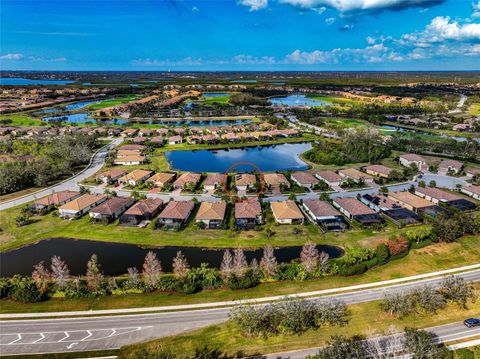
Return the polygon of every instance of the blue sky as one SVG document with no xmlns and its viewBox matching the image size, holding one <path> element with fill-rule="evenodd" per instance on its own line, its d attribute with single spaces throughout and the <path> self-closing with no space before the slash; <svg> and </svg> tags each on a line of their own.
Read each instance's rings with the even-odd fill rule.
<svg viewBox="0 0 480 359">
<path fill-rule="evenodd" d="M 199 1 L 161 0 L 84 0 L 80 1 L 68 0 L 2 0 L 0 50 L 0 69 L 38 70 L 375 70 L 480 70 L 480 0 L 240 0 L 236 1 L 208 0 Z"/>
</svg>

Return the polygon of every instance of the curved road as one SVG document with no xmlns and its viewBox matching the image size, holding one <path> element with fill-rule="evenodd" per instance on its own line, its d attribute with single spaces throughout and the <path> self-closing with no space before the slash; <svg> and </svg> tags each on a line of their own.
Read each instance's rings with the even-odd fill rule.
<svg viewBox="0 0 480 359">
<path fill-rule="evenodd" d="M 229 308 L 215 308 L 209 309 L 145 314 L 93 317 L 49 319 L 19 320 L 0 321 L 0 352 L 4 355 L 13 354 L 44 353 L 113 349 L 129 344 L 175 334 L 228 320 Z M 310 300 L 338 299 L 350 304 L 359 303 L 382 299 L 386 293 L 400 293 L 427 285 L 436 286 L 440 284 L 442 277 L 435 277 L 419 281 L 399 284 L 386 287 L 375 288 L 352 292 L 334 294 Z M 459 323 L 446 326 L 450 341 L 472 335 L 480 335 L 480 328 L 472 329 L 463 328 Z M 468 281 L 476 282 L 480 281 L 480 269 L 462 273 L 456 275 Z"/>
<path fill-rule="evenodd" d="M 77 183 L 93 175 L 103 167 L 107 155 L 110 150 L 120 144 L 123 140 L 123 138 L 115 138 L 108 144 L 97 151 L 92 157 L 87 167 L 80 172 L 66 180 L 47 188 L 31 194 L 8 201 L 0 203 L 0 210 L 6 209 L 30 202 L 49 195 L 55 192 L 66 190 L 73 190 L 78 189 Z"/>
</svg>

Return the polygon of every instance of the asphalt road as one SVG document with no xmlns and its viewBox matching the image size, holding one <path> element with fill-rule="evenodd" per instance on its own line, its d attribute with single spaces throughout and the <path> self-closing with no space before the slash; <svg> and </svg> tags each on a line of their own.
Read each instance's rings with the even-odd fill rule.
<svg viewBox="0 0 480 359">
<path fill-rule="evenodd" d="M 103 147 L 94 154 L 89 165 L 84 170 L 64 181 L 40 191 L 9 201 L 4 202 L 0 204 L 0 210 L 11 208 L 19 205 L 24 204 L 49 195 L 53 193 L 65 190 L 73 190 L 78 189 L 77 183 L 91 176 L 100 170 L 104 165 L 106 156 L 111 149 L 119 145 L 123 140 L 123 138 L 114 138 L 111 143 Z"/>
<path fill-rule="evenodd" d="M 0 353 L 4 355 L 15 354 L 67 352 L 93 350 L 114 349 L 129 344 L 175 334 L 227 320 L 230 308 L 218 308 L 217 309 L 195 310 L 146 314 L 93 317 L 53 319 L 18 320 L 0 321 Z M 392 286 L 331 295 L 313 300 L 322 300 L 329 298 L 344 300 L 348 304 L 358 303 L 381 299 L 388 292 L 394 292 L 403 293 L 410 290 L 428 285 L 437 286 L 442 279 L 437 277 L 414 282 L 399 284 Z M 470 334 L 480 335 L 480 329 L 468 329 L 458 325 L 445 326 L 450 340 Z M 480 282 L 480 269 L 456 275 L 468 281 Z"/>
</svg>

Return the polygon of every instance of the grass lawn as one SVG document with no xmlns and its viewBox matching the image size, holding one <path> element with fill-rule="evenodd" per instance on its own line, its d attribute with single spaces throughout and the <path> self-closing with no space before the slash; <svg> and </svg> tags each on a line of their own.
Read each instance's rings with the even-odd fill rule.
<svg viewBox="0 0 480 359">
<path fill-rule="evenodd" d="M 206 105 L 218 104 L 223 105 L 228 104 L 230 99 L 230 96 L 226 96 L 210 97 L 203 97 L 205 96 L 201 97 L 201 98 L 205 104 Z"/>
<path fill-rule="evenodd" d="M 0 121 L 8 120 L 12 122 L 7 123 L 8 125 L 17 126 L 41 126 L 46 124 L 41 120 L 23 113 L 15 113 L 17 114 L 1 115 L 0 117 Z"/>
<path fill-rule="evenodd" d="M 89 105 L 88 108 L 90 110 L 97 110 L 110 107 L 115 106 L 135 100 L 141 97 L 142 96 L 136 95 L 127 95 L 125 96 L 117 97 L 113 99 L 100 102 Z"/>
<path fill-rule="evenodd" d="M 120 354 L 142 349 L 147 349 L 153 351 L 159 351 L 163 350 L 179 354 L 191 353 L 196 348 L 207 346 L 211 348 L 217 348 L 230 354 L 234 354 L 242 350 L 246 355 L 258 353 L 265 354 L 305 348 L 313 348 L 325 345 L 332 335 L 354 336 L 359 334 L 368 336 L 374 333 L 379 334 L 394 330 L 400 332 L 406 327 L 424 328 L 446 324 L 455 321 L 460 321 L 467 317 L 478 315 L 480 308 L 480 302 L 470 303 L 466 311 L 451 303 L 444 309 L 435 314 L 422 313 L 399 319 L 392 317 L 379 308 L 380 301 L 350 305 L 350 320 L 346 326 L 325 326 L 316 331 L 312 330 L 300 335 L 279 335 L 266 338 L 246 337 L 233 322 L 228 322 L 203 328 L 175 336 L 159 339 L 151 342 L 122 347 Z M 477 293 L 480 293 L 480 286 L 476 285 Z"/>
<path fill-rule="evenodd" d="M 325 119 L 327 124 L 338 125 L 343 126 L 349 128 L 362 126 L 366 126 L 368 123 L 365 121 L 360 120 L 356 119 L 338 118 Z"/>
<path fill-rule="evenodd" d="M 330 102 L 338 104 L 348 104 L 363 103 L 363 101 L 355 100 L 348 98 L 340 97 L 326 96 L 322 96 L 308 95 L 305 97 L 312 99 L 322 101 Z"/>
<path fill-rule="evenodd" d="M 469 113 L 474 116 L 479 116 L 480 114 L 480 103 L 473 103 L 469 108 Z"/>
</svg>

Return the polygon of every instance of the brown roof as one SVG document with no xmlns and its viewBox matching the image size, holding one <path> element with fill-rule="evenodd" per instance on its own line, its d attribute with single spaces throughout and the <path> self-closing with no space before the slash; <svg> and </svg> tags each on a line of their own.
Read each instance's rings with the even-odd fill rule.
<svg viewBox="0 0 480 359">
<path fill-rule="evenodd" d="M 469 186 L 464 188 L 467 190 L 475 194 L 480 195 L 480 186 L 471 185 Z"/>
<path fill-rule="evenodd" d="M 145 156 L 141 155 L 126 155 L 128 156 L 123 156 L 117 157 L 114 161 L 114 163 L 134 162 L 142 162 L 145 160 Z"/>
<path fill-rule="evenodd" d="M 422 157 L 416 154 L 405 154 L 400 156 L 400 158 L 402 158 L 408 161 L 421 161 L 425 162 L 425 159 Z"/>
<path fill-rule="evenodd" d="M 297 181 L 302 184 L 315 184 L 319 182 L 317 178 L 314 177 L 314 176 L 307 172 L 295 172 L 291 174 L 291 177 Z"/>
<path fill-rule="evenodd" d="M 363 169 L 366 171 L 370 171 L 386 175 L 387 176 L 389 176 L 392 171 L 393 170 L 383 165 L 376 164 L 374 165 L 367 166 Z"/>
<path fill-rule="evenodd" d="M 142 145 L 130 144 L 129 145 L 125 145 L 120 147 L 119 150 L 128 150 L 139 151 L 143 151 L 146 147 Z"/>
<path fill-rule="evenodd" d="M 358 170 L 354 168 L 346 168 L 348 169 L 343 169 L 339 170 L 339 174 L 352 178 L 356 180 L 372 178 L 371 176 Z"/>
<path fill-rule="evenodd" d="M 164 184 L 169 182 L 172 181 L 175 176 L 175 174 L 171 173 L 156 173 L 151 177 L 147 179 L 147 182 L 160 183 Z"/>
<path fill-rule="evenodd" d="M 132 198 L 122 197 L 118 196 L 120 197 L 113 197 L 102 203 L 91 210 L 90 212 L 95 213 L 107 215 L 112 215 L 119 210 L 119 209 L 132 202 Z"/>
<path fill-rule="evenodd" d="M 437 188 L 425 187 L 426 188 L 418 187 L 416 189 L 417 193 L 418 192 L 431 197 L 439 200 L 450 201 L 460 199 L 460 197 L 456 195 L 442 190 Z"/>
<path fill-rule="evenodd" d="M 103 177 L 117 178 L 118 177 L 124 175 L 127 171 L 123 169 L 119 168 L 113 168 L 109 170 L 102 173 L 98 176 L 98 178 Z"/>
<path fill-rule="evenodd" d="M 338 182 L 342 181 L 342 177 L 340 175 L 333 171 L 329 170 L 322 170 L 316 172 L 317 177 L 319 177 L 324 180 L 328 182 Z"/>
<path fill-rule="evenodd" d="M 235 218 L 255 218 L 259 215 L 261 215 L 261 206 L 258 200 L 254 199 L 255 200 L 249 200 L 235 203 Z"/>
<path fill-rule="evenodd" d="M 329 203 L 330 202 L 319 200 L 304 200 L 303 205 L 316 217 L 337 216 L 341 214 Z"/>
<path fill-rule="evenodd" d="M 288 200 L 281 202 L 271 202 L 271 207 L 276 219 L 303 219 L 304 217 L 297 205 L 293 200 Z"/>
<path fill-rule="evenodd" d="M 137 169 L 120 178 L 120 181 L 125 181 L 132 180 L 137 181 L 142 179 L 147 176 L 149 176 L 152 172 L 153 171 Z"/>
<path fill-rule="evenodd" d="M 219 184 L 223 182 L 224 182 L 224 175 L 218 173 L 214 173 L 212 174 L 208 174 L 203 184 L 204 186 L 208 185 L 212 185 Z"/>
<path fill-rule="evenodd" d="M 264 174 L 264 180 L 267 185 L 277 185 L 284 184 L 288 186 L 290 185 L 289 181 L 287 179 L 283 174 L 275 173 L 267 173 L 269 174 Z"/>
<path fill-rule="evenodd" d="M 202 202 L 196 216 L 196 220 L 223 220 L 225 215 L 226 209 L 226 201 L 220 201 L 218 202 Z"/>
<path fill-rule="evenodd" d="M 445 168 L 443 169 L 453 168 L 459 170 L 463 167 L 463 163 L 459 161 L 447 159 L 448 160 L 444 160 L 439 164 L 438 168 Z"/>
<path fill-rule="evenodd" d="M 47 206 L 52 205 L 57 205 L 61 203 L 65 202 L 79 195 L 79 193 L 78 192 L 70 191 L 61 191 L 40 199 L 34 202 L 34 204 Z"/>
<path fill-rule="evenodd" d="M 85 194 L 67 203 L 60 207 L 60 209 L 64 210 L 68 210 L 79 211 L 87 207 L 88 207 L 106 197 L 103 195 Z"/>
<path fill-rule="evenodd" d="M 194 208 L 194 201 L 170 201 L 161 213 L 159 218 L 165 218 L 180 219 L 182 220 L 187 218 L 189 214 Z"/>
<path fill-rule="evenodd" d="M 244 173 L 245 174 L 240 174 L 236 175 L 235 180 L 237 186 L 255 185 L 256 181 L 256 176 L 252 174 Z"/>
<path fill-rule="evenodd" d="M 177 142 L 182 140 L 182 137 L 177 135 L 178 136 L 173 136 L 169 137 L 168 141 L 170 142 L 174 141 L 172 142 Z"/>
<path fill-rule="evenodd" d="M 188 172 L 181 175 L 180 175 L 174 183 L 177 186 L 182 186 L 189 182 L 196 183 L 200 180 L 201 176 L 200 174 L 196 173 L 190 173 Z"/>
<path fill-rule="evenodd" d="M 133 206 L 124 213 L 126 215 L 141 215 L 150 214 L 154 212 L 160 208 L 163 204 L 163 200 L 156 198 L 148 198 L 143 200 L 142 200 L 133 205 Z"/>
<path fill-rule="evenodd" d="M 419 208 L 430 207 L 434 205 L 429 201 L 425 199 L 406 191 L 403 192 L 393 192 L 388 194 L 388 197 L 395 201 L 397 201 L 402 202 L 415 208 Z"/>
<path fill-rule="evenodd" d="M 359 215 L 372 214 L 376 213 L 375 211 L 355 198 L 348 197 L 346 198 L 338 198 L 334 199 L 334 203 L 338 204 L 339 206 L 352 215 Z"/>
</svg>

